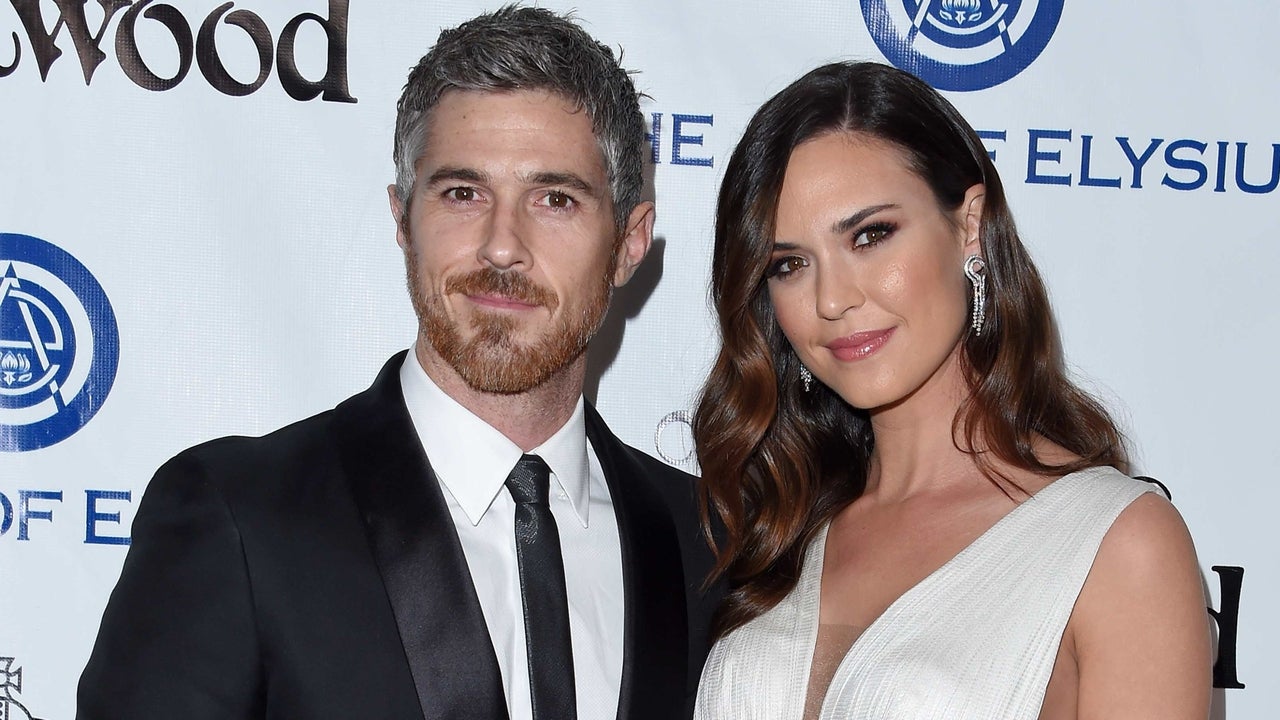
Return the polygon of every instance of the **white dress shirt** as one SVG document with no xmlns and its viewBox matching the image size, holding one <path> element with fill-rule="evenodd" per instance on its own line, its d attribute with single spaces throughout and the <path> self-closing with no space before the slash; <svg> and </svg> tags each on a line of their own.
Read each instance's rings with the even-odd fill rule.
<svg viewBox="0 0 1280 720">
<path fill-rule="evenodd" d="M 400 373 L 405 402 L 423 448 L 441 486 L 465 556 L 502 675 L 511 720 L 531 720 L 532 714 L 524 622 L 514 532 L 515 504 L 503 483 L 524 451 L 447 395 L 426 375 L 411 348 Z M 571 418 L 549 439 L 529 453 L 539 455 L 551 469 L 550 507 L 557 525 L 564 562 L 577 703 L 578 720 L 611 720 L 617 716 L 623 655 L 624 603 L 620 547 L 616 519 L 601 466 L 586 437 L 583 401 L 580 397 Z"/>
</svg>

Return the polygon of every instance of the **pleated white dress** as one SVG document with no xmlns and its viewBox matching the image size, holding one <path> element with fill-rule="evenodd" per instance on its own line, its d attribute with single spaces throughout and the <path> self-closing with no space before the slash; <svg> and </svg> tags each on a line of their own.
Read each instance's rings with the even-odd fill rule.
<svg viewBox="0 0 1280 720">
<path fill-rule="evenodd" d="M 1065 626 L 1100 544 L 1119 513 L 1154 485 L 1130 478 L 1107 466 L 1065 475 L 1019 505 L 947 563 L 905 593 L 860 635 L 841 661 L 822 703 L 821 720 L 1037 720 Z M 819 625 L 819 596 L 826 536 L 825 527 L 809 547 L 797 587 L 775 607 L 717 642 L 704 666 L 694 720 L 801 720 Z"/>
</svg>

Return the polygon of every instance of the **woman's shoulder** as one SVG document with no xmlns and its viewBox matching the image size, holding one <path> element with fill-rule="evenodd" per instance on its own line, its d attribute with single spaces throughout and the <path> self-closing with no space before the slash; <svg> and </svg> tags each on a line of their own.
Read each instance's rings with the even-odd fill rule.
<svg viewBox="0 0 1280 720">
<path fill-rule="evenodd" d="M 1110 506 L 1115 515 L 1099 546 L 1090 577 L 1117 575 L 1116 580 L 1155 580 L 1151 574 L 1167 571 L 1174 562 L 1199 572 L 1189 531 L 1179 512 L 1162 493 L 1162 487 L 1143 479 L 1131 477 L 1110 466 L 1095 466 L 1074 472 L 1053 481 L 1045 489 L 1057 486 L 1062 494 L 1075 494 L 1072 504 L 1079 510 L 1082 499 L 1097 498 L 1097 504 Z"/>
<path fill-rule="evenodd" d="M 1202 581 L 1192 539 L 1182 516 L 1162 494 L 1143 491 L 1122 510 L 1104 537 L 1071 617 L 1068 629 L 1079 665 L 1082 716 L 1085 704 L 1111 707 L 1115 717 L 1195 717 L 1208 693 L 1207 680 L 1211 662 L 1208 621 Z M 1104 482 L 1143 483 L 1117 473 L 1107 473 Z M 1171 696 L 1166 689 L 1173 684 L 1181 688 Z"/>
<path fill-rule="evenodd" d="M 997 468 L 998 477 L 1005 482 L 999 483 L 1015 497 L 1021 494 L 1023 501 L 1047 491 L 1046 496 L 1057 496 L 1069 506 L 1076 502 L 1092 500 L 1096 504 L 1113 506 L 1117 513 L 1145 493 L 1161 493 L 1163 488 L 1158 484 L 1131 477 L 1110 466 L 1087 466 L 1064 474 L 1043 474 L 1030 469 L 1011 467 Z M 1072 456 L 1046 461 L 1054 465 L 1070 467 L 1079 463 L 1080 458 Z"/>
<path fill-rule="evenodd" d="M 1118 584 L 1146 586 L 1164 579 L 1175 580 L 1188 573 L 1198 578 L 1199 569 L 1191 536 L 1186 524 L 1177 509 L 1159 492 L 1143 492 L 1121 512 L 1104 538 L 1094 565 L 1095 573 Z M 1118 478 L 1108 478 L 1108 482 L 1127 483 L 1140 488 L 1145 482 L 1117 474 Z"/>
</svg>

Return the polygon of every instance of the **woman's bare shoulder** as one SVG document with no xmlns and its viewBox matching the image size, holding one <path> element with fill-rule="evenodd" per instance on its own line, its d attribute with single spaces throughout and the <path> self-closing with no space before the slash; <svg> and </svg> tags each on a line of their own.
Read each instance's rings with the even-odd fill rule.
<svg viewBox="0 0 1280 720">
<path fill-rule="evenodd" d="M 1204 718 L 1207 712 L 1210 689 L 1211 656 L 1209 624 L 1199 566 L 1190 534 L 1180 514 L 1162 495 L 1145 492 L 1122 511 L 1103 540 L 1069 623 L 1080 673 L 1079 718 L 1155 719 Z"/>
</svg>

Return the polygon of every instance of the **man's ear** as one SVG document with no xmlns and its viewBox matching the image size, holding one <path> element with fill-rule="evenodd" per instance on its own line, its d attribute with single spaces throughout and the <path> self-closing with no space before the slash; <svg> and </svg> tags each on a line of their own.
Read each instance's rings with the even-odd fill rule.
<svg viewBox="0 0 1280 720">
<path fill-rule="evenodd" d="M 397 192 L 397 186 L 393 184 L 387 186 L 387 190 L 391 211 L 396 228 L 396 233 L 397 243 L 403 250 L 407 250 L 409 246 L 409 239 L 406 235 L 408 220 L 405 216 L 405 205 L 399 198 Z"/>
<path fill-rule="evenodd" d="M 627 283 L 647 254 L 651 245 L 655 212 L 654 202 L 645 201 L 638 204 L 629 215 L 623 236 L 617 244 L 613 282 L 614 287 L 619 287 Z"/>
<path fill-rule="evenodd" d="M 968 189 L 962 202 L 960 212 L 960 225 L 963 230 L 963 246 L 962 250 L 965 256 L 976 254 L 981 256 L 982 252 L 980 240 L 985 199 L 985 184 L 975 184 Z"/>
</svg>

